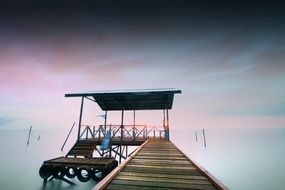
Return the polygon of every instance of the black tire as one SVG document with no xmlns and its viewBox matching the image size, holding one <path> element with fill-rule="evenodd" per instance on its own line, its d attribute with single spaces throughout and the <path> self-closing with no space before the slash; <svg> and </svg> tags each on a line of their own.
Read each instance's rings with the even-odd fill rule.
<svg viewBox="0 0 285 190">
<path fill-rule="evenodd" d="M 42 165 L 40 169 L 39 168 L 39 172 L 40 178 L 41 176 L 44 180 L 45 179 L 49 178 L 52 174 L 52 166 L 48 165 Z"/>
<path fill-rule="evenodd" d="M 91 177 L 90 170 L 86 169 L 88 168 L 81 167 L 83 168 L 78 169 L 77 176 L 78 180 L 82 182 L 86 182 L 90 180 Z"/>
<path fill-rule="evenodd" d="M 54 167 L 53 171 L 52 174 L 53 172 L 53 177 L 56 179 L 60 179 L 64 177 L 65 173 L 65 168 L 61 166 L 58 166 Z"/>
<path fill-rule="evenodd" d="M 77 174 L 77 169 L 74 167 L 68 167 L 65 169 L 65 173 L 68 178 L 74 178 Z"/>
<path fill-rule="evenodd" d="M 101 170 L 103 169 L 93 168 L 95 169 L 92 169 L 90 173 L 93 180 L 99 182 L 97 181 L 101 181 L 105 176 L 105 171 Z"/>
<path fill-rule="evenodd" d="M 112 169 L 111 167 L 112 170 L 116 168 L 118 165 L 118 161 L 115 160 L 112 165 Z"/>
</svg>

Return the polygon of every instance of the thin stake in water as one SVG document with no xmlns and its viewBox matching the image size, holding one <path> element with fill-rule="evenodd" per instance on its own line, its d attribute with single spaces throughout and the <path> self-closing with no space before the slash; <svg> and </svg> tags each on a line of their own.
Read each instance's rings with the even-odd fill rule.
<svg viewBox="0 0 285 190">
<path fill-rule="evenodd" d="M 198 140 L 197 136 L 197 132 L 195 132 L 195 136 L 196 142 Z"/>
<path fill-rule="evenodd" d="M 28 138 L 27 143 L 28 146 L 29 144 L 30 136 L 31 134 L 32 126 L 30 126 Z"/>
<path fill-rule="evenodd" d="M 203 127 L 203 133 L 204 145 L 205 149 L 206 147 L 206 140 L 205 133 L 205 129 Z"/>
</svg>

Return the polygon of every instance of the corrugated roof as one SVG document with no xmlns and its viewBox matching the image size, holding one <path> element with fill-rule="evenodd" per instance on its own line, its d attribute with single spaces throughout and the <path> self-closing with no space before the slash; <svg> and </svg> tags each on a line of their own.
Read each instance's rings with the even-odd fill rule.
<svg viewBox="0 0 285 190">
<path fill-rule="evenodd" d="M 156 89 L 143 89 L 121 90 L 94 91 L 83 93 L 77 93 L 65 94 L 65 97 L 90 97 L 94 99 L 98 104 L 102 110 L 151 110 L 170 109 L 172 108 L 173 102 L 174 94 L 181 93 L 181 91 L 173 88 L 160 88 Z"/>
</svg>

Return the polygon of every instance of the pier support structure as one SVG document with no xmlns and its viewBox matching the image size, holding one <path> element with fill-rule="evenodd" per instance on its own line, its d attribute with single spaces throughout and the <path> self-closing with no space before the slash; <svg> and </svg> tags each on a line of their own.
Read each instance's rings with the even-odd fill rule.
<svg viewBox="0 0 285 190">
<path fill-rule="evenodd" d="M 137 147 L 143 144 L 148 138 L 155 138 L 169 140 L 169 111 L 172 107 L 174 95 L 181 93 L 181 90 L 171 89 L 173 88 L 164 89 L 159 89 L 132 90 L 112 91 L 102 91 L 82 93 L 66 94 L 65 97 L 81 97 L 81 101 L 79 118 L 77 140 L 75 144 L 67 154 L 65 158 L 74 157 L 78 157 L 91 158 L 95 156 L 102 158 L 116 158 L 120 163 L 128 157 L 135 149 L 129 147 Z M 90 100 L 98 104 L 102 111 L 105 111 L 104 124 L 99 126 L 89 125 L 83 125 L 83 117 L 84 99 Z M 163 110 L 163 122 L 161 126 L 136 125 L 136 110 Z M 108 113 L 111 111 L 121 111 L 121 123 L 118 125 L 107 125 Z M 126 111 L 133 111 L 133 125 L 126 125 L 124 121 L 124 116 Z"/>
</svg>

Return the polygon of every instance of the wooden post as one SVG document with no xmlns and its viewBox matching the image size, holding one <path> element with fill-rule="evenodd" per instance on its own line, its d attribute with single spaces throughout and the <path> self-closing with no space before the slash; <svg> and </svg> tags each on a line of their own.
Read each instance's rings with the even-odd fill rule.
<svg viewBox="0 0 285 190">
<path fill-rule="evenodd" d="M 105 138 L 108 138 L 106 137 L 108 132 L 107 131 L 107 126 L 106 128 L 107 122 L 107 116 L 108 112 L 106 109 L 105 113 L 104 122 L 104 130 L 106 135 Z M 105 151 L 106 150 L 102 150 L 102 153 L 104 157 Z M 111 139 L 110 138 L 110 140 L 111 140 Z M 110 145 L 109 144 L 109 146 L 110 146 Z"/>
<path fill-rule="evenodd" d="M 106 130 L 107 120 L 107 116 L 108 112 L 106 109 L 105 114 L 104 120 L 105 119 L 104 123 L 105 127 L 105 132 Z"/>
<path fill-rule="evenodd" d="M 163 109 L 163 127 L 165 127 L 165 109 Z"/>
<path fill-rule="evenodd" d="M 31 134 L 32 126 L 30 126 L 28 138 L 27 143 L 28 146 L 29 144 L 30 136 Z"/>
<path fill-rule="evenodd" d="M 205 129 L 203 127 L 203 133 L 204 145 L 205 149 L 206 147 L 206 140 L 205 133 Z"/>
<path fill-rule="evenodd" d="M 80 138 L 81 126 L 82 116 L 83 110 L 84 100 L 84 96 L 82 96 L 81 104 L 80 113 L 79 119 L 78 130 L 77 140 L 81 139 Z"/>
<path fill-rule="evenodd" d="M 132 135 L 134 140 L 135 138 L 135 125 L 136 123 L 135 118 L 136 120 L 135 109 L 133 112 L 133 134 Z"/>
<path fill-rule="evenodd" d="M 166 139 L 169 140 L 169 113 L 167 108 L 166 110 L 166 118 L 167 116 L 166 121 L 167 119 L 166 123 L 167 121 L 166 132 Z"/>
<path fill-rule="evenodd" d="M 120 125 L 121 131 L 121 136 L 120 141 L 121 139 L 120 146 L 120 152 L 119 163 L 121 163 L 122 153 L 122 144 L 124 132 L 123 130 L 124 124 L 123 126 L 124 122 L 124 110 L 122 110 L 121 119 L 121 127 Z"/>
<path fill-rule="evenodd" d="M 111 122 L 110 124 L 110 129 L 109 127 L 110 135 L 111 138 L 110 139 L 109 154 L 110 159 L 112 156 L 112 142 L 111 142 L 113 137 L 111 125 Z"/>
<path fill-rule="evenodd" d="M 195 138 L 197 142 L 197 132 L 195 132 Z"/>
</svg>

